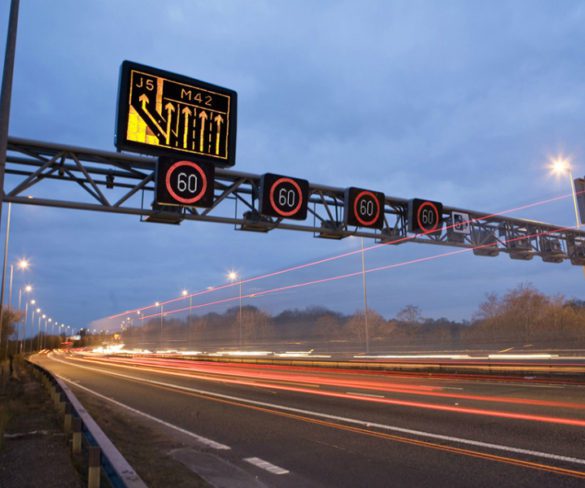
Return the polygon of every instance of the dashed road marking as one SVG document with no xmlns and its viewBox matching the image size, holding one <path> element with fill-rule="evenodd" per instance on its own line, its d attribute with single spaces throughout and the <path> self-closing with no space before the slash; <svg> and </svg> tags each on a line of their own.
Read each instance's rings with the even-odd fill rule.
<svg viewBox="0 0 585 488">
<path fill-rule="evenodd" d="M 385 396 L 381 395 L 366 393 L 354 391 L 347 391 L 346 394 L 359 395 L 370 397 L 381 398 L 385 398 Z"/>
<path fill-rule="evenodd" d="M 243 460 L 257 467 L 265 470 L 273 474 L 280 475 L 288 474 L 289 471 L 285 469 L 268 462 L 257 457 L 252 457 L 248 458 L 244 458 Z"/>
<path fill-rule="evenodd" d="M 511 453 L 528 455 L 546 459 L 585 465 L 585 459 L 533 450 L 480 441 L 433 433 L 373 422 L 319 412 L 260 401 L 194 388 L 179 385 L 171 383 L 147 379 L 106 370 L 102 368 L 90 367 L 52 358 L 50 360 L 83 369 L 93 371 L 110 376 L 120 377 L 141 383 L 168 387 L 180 391 L 185 391 L 259 406 L 332 420 L 362 426 L 368 428 L 374 428 L 422 437 L 463 444 Z M 104 396 L 105 399 L 112 400 Z"/>
</svg>

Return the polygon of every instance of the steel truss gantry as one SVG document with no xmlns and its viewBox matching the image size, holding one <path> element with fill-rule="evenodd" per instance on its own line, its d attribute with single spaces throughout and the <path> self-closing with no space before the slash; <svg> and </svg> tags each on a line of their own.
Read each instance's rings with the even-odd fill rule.
<svg viewBox="0 0 585 488">
<path fill-rule="evenodd" d="M 359 236 L 390 244 L 411 242 L 470 248 L 476 255 L 495 256 L 502 252 L 508 253 L 513 259 L 528 260 L 539 255 L 544 261 L 559 263 L 568 258 L 574 265 L 585 265 L 585 232 L 534 221 L 444 206 L 443 213 L 445 224 L 436 232 L 425 234 L 412 234 L 408 232 L 408 199 L 385 196 L 384 227 L 381 231 L 345 226 L 343 217 L 345 189 L 311 183 L 309 195 L 309 216 L 306 223 L 262 216 L 257 209 L 261 176 L 225 169 L 216 169 L 213 207 L 204 209 L 181 207 L 161 207 L 153 203 L 155 186 L 157 158 L 138 156 L 10 137 L 5 172 L 9 177 L 7 183 L 14 183 L 4 194 L 4 202 L 135 215 L 146 221 L 175 224 L 188 220 L 232 224 L 236 229 L 261 232 L 279 229 L 309 232 L 317 237 L 339 239 L 350 236 Z M 68 198 L 57 199 L 30 194 L 31 190 L 46 190 L 51 181 L 74 183 L 83 192 L 67 191 Z M 462 233 L 453 221 L 453 212 L 469 215 L 468 232 Z"/>
</svg>

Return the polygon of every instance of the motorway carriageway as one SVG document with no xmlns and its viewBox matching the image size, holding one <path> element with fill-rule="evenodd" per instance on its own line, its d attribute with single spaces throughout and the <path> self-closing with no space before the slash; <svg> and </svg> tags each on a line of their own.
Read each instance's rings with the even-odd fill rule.
<svg viewBox="0 0 585 488">
<path fill-rule="evenodd" d="M 514 377 L 503 381 L 452 376 L 432 377 L 422 375 L 297 367 L 293 366 L 228 363 L 140 357 L 109 357 L 53 353 L 33 356 L 33 360 L 67 381 L 74 391 L 88 393 L 109 404 L 194 439 L 197 446 L 180 460 L 204 475 L 212 484 L 222 480 L 223 486 L 356 487 L 427 487 L 511 486 L 542 487 L 585 486 L 585 384 L 542 383 Z"/>
</svg>

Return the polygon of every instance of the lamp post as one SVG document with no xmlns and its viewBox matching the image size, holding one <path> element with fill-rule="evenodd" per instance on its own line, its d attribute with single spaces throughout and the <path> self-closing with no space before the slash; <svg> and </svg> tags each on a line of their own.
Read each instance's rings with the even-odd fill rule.
<svg viewBox="0 0 585 488">
<path fill-rule="evenodd" d="M 163 327 L 164 321 L 163 308 L 163 304 L 157 301 L 155 304 L 156 307 L 160 307 L 160 336 L 159 340 L 160 344 L 160 348 L 162 348 Z"/>
<path fill-rule="evenodd" d="M 41 340 L 41 349 L 45 349 L 44 348 L 46 344 L 46 336 L 45 338 L 46 332 L 46 321 L 47 317 L 46 314 L 41 314 L 43 315 L 39 317 L 39 334 L 41 334 L 41 330 L 42 331 Z M 41 325 L 40 321 L 41 317 L 43 321 L 44 330 L 42 330 Z"/>
<path fill-rule="evenodd" d="M 14 65 L 16 45 L 16 38 L 18 23 L 19 0 L 12 0 L 11 4 L 7 34 L 7 38 L 2 79 L 2 84 L 0 92 L 0 194 L 4 196 L 4 178 L 8 139 L 11 100 Z M 4 307 L 4 296 L 6 269 L 10 229 L 10 225 L 11 203 L 8 203 L 8 210 L 5 233 L 5 241 L 4 254 L 0 292 L 0 338 L 2 330 Z M 0 222 L 2 211 L 2 202 L 0 202 Z"/>
<path fill-rule="evenodd" d="M 141 329 L 143 345 L 143 350 L 144 348 L 145 339 L 144 322 L 144 316 L 139 309 L 136 312 L 138 316 L 139 315 L 141 322 Z"/>
<path fill-rule="evenodd" d="M 367 289 L 366 278 L 365 260 L 364 243 L 364 239 L 365 238 L 361 237 L 361 254 L 362 276 L 363 293 L 364 313 L 364 325 L 366 354 L 370 353 L 369 352 L 369 339 L 368 316 Z"/>
<path fill-rule="evenodd" d="M 11 308 L 12 306 L 12 292 L 13 280 L 14 268 L 14 264 L 11 264 L 10 267 L 9 290 L 9 298 L 8 303 Z M 24 259 L 20 259 L 16 264 L 17 268 L 23 271 L 29 268 L 29 264 L 28 260 Z"/>
<path fill-rule="evenodd" d="M 13 282 L 14 264 L 11 264 L 10 267 L 9 290 L 9 298 L 8 303 L 10 308 L 12 308 L 12 288 Z M 18 269 L 24 270 L 28 268 L 29 262 L 25 259 L 20 259 L 16 264 Z M 2 300 L 2 308 L 0 311 L 0 329 L 2 322 L 3 318 L 3 314 L 4 304 Z M 9 230 L 7 227 L 7 237 L 5 245 L 6 250 L 8 246 L 8 236 Z M 8 351 L 9 340 L 7 336 L 6 341 L 6 351 Z M 18 323 L 16 327 L 17 337 L 17 346 L 19 341 L 18 332 Z M 6 262 L 6 257 L 7 257 L 5 252 L 5 264 Z M 10 208 L 9 210 L 9 217 L 10 215 Z"/>
<path fill-rule="evenodd" d="M 26 293 L 30 293 L 33 289 L 31 285 L 27 285 L 19 288 L 18 299 L 18 310 L 20 311 L 22 303 L 22 295 L 23 289 Z M 25 305 L 25 315 L 22 334 L 22 339 L 24 340 L 26 336 L 26 324 L 27 320 L 28 300 Z M 22 342 L 20 340 L 19 328 L 17 324 L 17 344 L 19 344 L 19 353 L 22 349 Z"/>
<path fill-rule="evenodd" d="M 22 292 L 30 293 L 31 292 L 33 288 L 32 287 L 30 284 L 28 284 L 23 287 L 20 287 L 19 289 L 18 300 L 18 308 L 20 311 L 22 300 Z"/>
<path fill-rule="evenodd" d="M 45 324 L 46 331 L 47 337 L 49 334 L 53 335 L 53 323 L 52 325 L 53 320 L 51 317 L 47 317 L 47 321 Z M 51 340 L 50 342 L 52 343 L 53 341 Z M 48 341 L 47 344 L 48 346 Z"/>
<path fill-rule="evenodd" d="M 190 296 L 188 291 L 187 289 L 183 289 L 181 293 L 181 294 L 184 298 L 188 296 L 189 300 L 189 304 L 187 320 L 188 334 L 188 344 L 190 347 L 192 337 L 191 336 L 191 314 L 192 300 L 192 296 Z"/>
<path fill-rule="evenodd" d="M 21 343 L 19 352 L 21 352 L 26 349 L 26 338 L 27 334 L 28 316 L 28 311 L 29 301 L 27 300 L 25 304 L 25 313 L 23 331 L 23 335 Z M 31 300 L 30 302 L 33 306 L 36 302 L 35 300 Z M 30 285 L 26 287 L 31 289 L 29 291 L 33 290 L 31 286 L 30 288 Z"/>
<path fill-rule="evenodd" d="M 34 326 L 35 310 L 33 306 L 33 308 L 31 314 L 31 331 L 33 334 L 30 338 L 30 352 L 32 352 L 33 348 Z M 25 309 L 25 334 L 26 332 L 27 326 L 28 310 L 28 306 L 29 304 L 34 306 L 36 303 L 36 299 L 35 301 L 34 299 L 29 302 L 27 302 L 27 305 Z M 25 346 L 24 348 L 26 353 L 26 337 L 25 339 Z"/>
<path fill-rule="evenodd" d="M 41 319 L 41 310 L 42 309 L 38 308 L 34 311 L 38 314 L 38 322 L 37 326 L 38 330 L 37 337 L 37 347 L 40 352 L 41 348 L 41 327 L 40 323 Z"/>
<path fill-rule="evenodd" d="M 577 198 L 572 171 L 571 165 L 568 159 L 563 157 L 558 157 L 551 162 L 551 171 L 555 174 L 560 176 L 565 172 L 569 177 L 569 181 L 571 189 L 574 209 L 575 214 L 576 228 L 577 229 L 581 228 L 580 222 Z M 582 269 L 585 275 L 585 265 Z"/>
<path fill-rule="evenodd" d="M 580 222 L 578 208 L 577 198 L 575 190 L 574 182 L 571 165 L 568 159 L 562 157 L 558 157 L 552 161 L 551 165 L 551 169 L 553 173 L 557 175 L 561 175 L 565 173 L 569 176 L 569 181 L 571 189 L 576 221 L 576 228 L 579 229 L 580 227 Z"/>
<path fill-rule="evenodd" d="M 242 320 L 242 281 L 238 275 L 235 271 L 229 271 L 227 277 L 230 282 L 235 282 L 239 280 L 239 346 L 241 349 L 243 341 Z"/>
</svg>

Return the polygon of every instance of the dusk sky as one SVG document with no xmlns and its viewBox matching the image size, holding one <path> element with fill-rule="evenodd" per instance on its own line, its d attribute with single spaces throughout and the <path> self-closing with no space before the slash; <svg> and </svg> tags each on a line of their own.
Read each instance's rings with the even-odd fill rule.
<svg viewBox="0 0 585 488">
<path fill-rule="evenodd" d="M 369 1 L 354 2 L 214 1 L 58 1 L 21 0 L 10 127 L 13 136 L 113 151 L 119 65 L 127 59 L 230 88 L 238 92 L 237 170 L 253 173 L 271 172 L 306 178 L 312 182 L 340 187 L 359 186 L 403 198 L 425 197 L 452 206 L 495 213 L 570 193 L 569 177 L 552 177 L 546 166 L 560 153 L 570 158 L 575 177 L 585 174 L 585 104 L 584 89 L 585 3 L 580 1 Z M 58 321 L 82 328 L 95 319 L 176 296 L 185 288 L 193 292 L 225 283 L 227 270 L 235 269 L 243 279 L 360 248 L 359 238 L 336 241 L 314 239 L 311 234 L 277 230 L 264 235 L 237 231 L 228 225 L 191 222 L 168 226 L 140 222 L 138 217 L 14 205 L 9 257 L 11 262 L 24 255 L 31 260 L 31 270 L 15 275 L 15 289 L 30 281 L 40 306 Z M 505 254 L 489 259 L 468 253 L 368 274 L 368 305 L 391 318 L 406 304 L 418 305 L 426 317 L 470 318 L 488 292 L 504 293 L 522 283 L 531 283 L 543 292 L 584 299 L 584 270 L 570 264 L 513 261 Z M 265 297 L 253 303 L 271 312 L 320 304 L 350 314 L 362 307 L 361 276 Z M 359 254 L 330 263 L 256 282 L 252 286 L 259 290 L 357 271 L 361 267 Z M 406 244 L 367 251 L 366 264 L 370 268 L 448 252 L 451 248 Z M 509 214 L 567 226 L 576 223 L 571 198 Z M 53 199 L 70 194 L 72 182 L 48 187 Z M 10 2 L 0 7 L 1 38 L 4 43 Z M 201 308 L 198 313 L 223 310 L 226 306 Z M 14 187 L 15 179 L 7 177 L 6 188 Z"/>
</svg>

